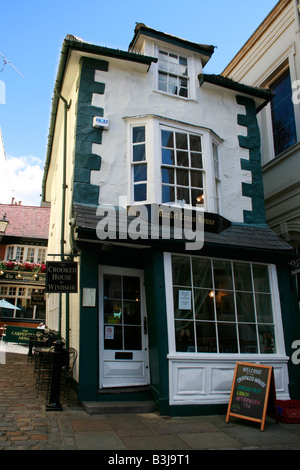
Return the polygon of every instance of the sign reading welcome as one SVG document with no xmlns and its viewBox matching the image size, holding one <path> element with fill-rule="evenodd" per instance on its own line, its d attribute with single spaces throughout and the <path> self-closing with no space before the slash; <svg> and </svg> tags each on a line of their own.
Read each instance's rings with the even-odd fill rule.
<svg viewBox="0 0 300 470">
<path fill-rule="evenodd" d="M 78 264 L 74 262 L 46 262 L 46 293 L 76 293 L 78 289 L 77 283 L 78 275 Z"/>
<path fill-rule="evenodd" d="M 229 404 L 227 413 L 226 422 L 228 422 L 230 416 L 232 416 L 261 423 L 261 430 L 264 430 L 265 420 L 267 412 L 275 418 L 276 422 L 278 422 L 276 403 L 276 397 L 273 367 L 260 364 L 244 363 L 241 362 L 236 364 Z"/>
</svg>

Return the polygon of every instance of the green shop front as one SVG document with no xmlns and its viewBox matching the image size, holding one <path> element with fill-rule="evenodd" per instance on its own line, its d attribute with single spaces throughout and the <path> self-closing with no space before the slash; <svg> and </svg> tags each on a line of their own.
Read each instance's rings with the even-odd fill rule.
<svg viewBox="0 0 300 470">
<path fill-rule="evenodd" d="M 73 208 L 76 224 L 74 231 L 77 248 L 80 252 L 79 270 L 80 314 L 80 343 L 78 397 L 80 402 L 153 398 L 161 414 L 172 415 L 224 412 L 228 403 L 236 361 L 259 363 L 272 366 L 274 371 L 277 399 L 299 398 L 300 388 L 297 365 L 292 362 L 293 344 L 300 330 L 296 291 L 289 273 L 288 263 L 292 256 L 291 248 L 266 226 L 255 227 L 247 224 L 222 224 L 215 230 L 211 227 L 205 227 L 203 249 L 187 251 L 185 241 L 173 239 L 143 240 L 116 239 L 98 240 L 96 233 L 98 220 L 95 208 L 77 205 Z"/>
</svg>

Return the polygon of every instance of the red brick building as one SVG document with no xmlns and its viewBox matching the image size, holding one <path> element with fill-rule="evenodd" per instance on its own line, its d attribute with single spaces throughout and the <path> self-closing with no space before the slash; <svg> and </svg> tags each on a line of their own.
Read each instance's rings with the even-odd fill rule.
<svg viewBox="0 0 300 470">
<path fill-rule="evenodd" d="M 6 300 L 20 309 L 1 309 L 0 324 L 33 327 L 45 320 L 45 268 L 49 228 L 50 207 L 24 206 L 20 203 L 15 203 L 14 198 L 11 204 L 0 204 L 0 221 L 4 218 L 8 221 L 8 225 L 4 233 L 0 231 L 0 299 Z"/>
</svg>

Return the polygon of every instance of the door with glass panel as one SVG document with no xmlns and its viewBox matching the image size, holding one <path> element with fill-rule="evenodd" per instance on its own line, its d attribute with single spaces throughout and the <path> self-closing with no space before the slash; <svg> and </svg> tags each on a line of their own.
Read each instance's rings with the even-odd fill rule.
<svg viewBox="0 0 300 470">
<path fill-rule="evenodd" d="M 139 386 L 149 384 L 148 346 L 147 323 L 143 276 L 143 271 L 124 268 L 119 268 L 107 266 L 100 266 L 100 297 L 100 319 L 99 323 L 100 343 L 99 371 L 100 383 L 100 388 L 111 387 Z"/>
</svg>

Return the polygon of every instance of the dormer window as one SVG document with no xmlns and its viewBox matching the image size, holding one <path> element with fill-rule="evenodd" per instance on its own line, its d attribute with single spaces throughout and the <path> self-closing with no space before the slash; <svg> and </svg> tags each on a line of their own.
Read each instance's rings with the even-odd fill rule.
<svg viewBox="0 0 300 470">
<path fill-rule="evenodd" d="M 189 97 L 189 90 L 188 67 L 188 61 L 187 57 L 181 56 L 172 52 L 168 52 L 160 49 L 159 51 L 158 70 L 158 90 L 171 94 L 187 98 Z"/>
</svg>

